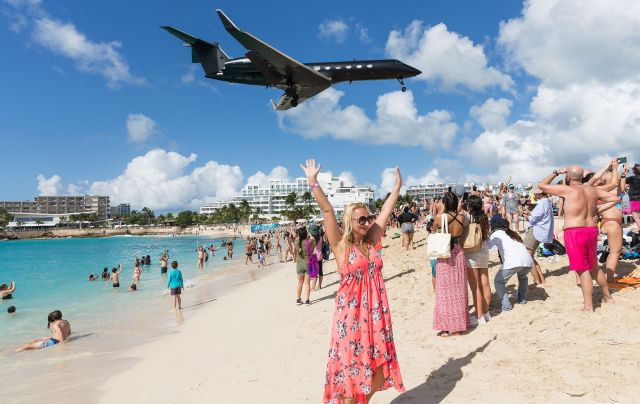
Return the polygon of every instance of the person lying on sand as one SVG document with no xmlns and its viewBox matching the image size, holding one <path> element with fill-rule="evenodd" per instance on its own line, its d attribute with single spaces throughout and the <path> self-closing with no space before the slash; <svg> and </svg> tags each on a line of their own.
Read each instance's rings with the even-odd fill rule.
<svg viewBox="0 0 640 404">
<path fill-rule="evenodd" d="M 48 315 L 48 325 L 47 327 L 51 329 L 51 337 L 45 337 L 37 339 L 27 343 L 15 351 L 20 352 L 27 350 L 47 348 L 58 344 L 58 343 L 66 341 L 71 334 L 71 330 L 69 322 L 62 319 L 62 314 L 60 310 L 55 310 Z"/>
</svg>

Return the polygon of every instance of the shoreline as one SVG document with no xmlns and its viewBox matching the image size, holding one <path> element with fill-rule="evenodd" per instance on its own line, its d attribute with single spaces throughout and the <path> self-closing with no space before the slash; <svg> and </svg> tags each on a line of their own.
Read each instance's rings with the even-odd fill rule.
<svg viewBox="0 0 640 404">
<path fill-rule="evenodd" d="M 12 388 L 3 390 L 19 402 L 52 402 L 51 392 L 55 392 L 57 396 L 54 402 L 96 402 L 101 394 L 97 389 L 107 376 L 125 371 L 136 363 L 132 360 L 119 358 L 123 352 L 167 337 L 178 332 L 183 324 L 187 322 L 201 310 L 234 290 L 261 279 L 268 275 L 273 265 L 266 271 L 257 270 L 256 265 L 244 267 L 240 257 L 237 262 L 226 263 L 217 270 L 205 273 L 193 287 L 187 287 L 183 293 L 183 311 L 177 312 L 171 308 L 171 298 L 166 291 L 153 297 L 150 304 L 123 314 L 120 318 L 111 321 L 106 328 L 88 329 L 79 324 L 72 324 L 73 332 L 69 342 L 53 349 L 39 350 L 17 354 L 8 351 L 3 355 L 6 366 L 3 380 L 7 381 L 11 374 L 22 374 L 26 380 L 18 379 L 11 383 Z M 36 378 L 37 384 L 27 382 Z"/>
<path fill-rule="evenodd" d="M 76 238 L 96 238 L 120 236 L 151 236 L 155 235 L 162 236 L 187 236 L 230 237 L 242 237 L 246 232 L 245 226 L 239 226 L 238 232 L 224 228 L 206 227 L 202 228 L 198 227 L 194 227 L 180 228 L 176 226 L 170 227 L 160 227 L 115 229 L 105 228 L 69 229 L 55 229 L 48 231 L 31 231 L 9 232 L 0 232 L 0 240 L 11 241 L 37 239 Z"/>
</svg>

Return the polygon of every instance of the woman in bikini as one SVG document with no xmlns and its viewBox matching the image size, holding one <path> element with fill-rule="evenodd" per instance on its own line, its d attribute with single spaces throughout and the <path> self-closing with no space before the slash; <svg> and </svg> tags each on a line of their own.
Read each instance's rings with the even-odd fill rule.
<svg viewBox="0 0 640 404">
<path fill-rule="evenodd" d="M 608 204 L 598 201 L 598 209 L 600 224 L 600 229 L 607 237 L 607 241 L 609 248 L 609 253 L 606 259 L 605 266 L 605 272 L 607 276 L 607 281 L 611 282 L 615 276 L 615 274 L 622 250 L 622 240 L 623 236 L 622 225 L 622 213 L 621 204 L 613 206 L 607 206 Z M 620 177 L 618 173 L 618 164 L 617 159 L 612 159 L 606 167 L 593 175 L 586 183 L 595 186 L 614 195 L 618 196 L 624 191 L 621 187 Z M 623 175 L 626 176 L 627 171 L 623 171 Z"/>
<path fill-rule="evenodd" d="M 0 285 L 0 300 L 7 299 L 11 299 L 16 287 L 15 281 L 11 281 L 9 285 L 5 284 Z"/>
<path fill-rule="evenodd" d="M 438 206 L 439 211 L 434 222 L 435 228 L 440 228 L 442 221 L 442 215 L 446 218 L 451 239 L 451 256 L 447 258 L 438 258 L 436 266 L 436 285 L 433 324 L 433 328 L 439 331 L 438 336 L 446 337 L 452 335 L 460 335 L 466 331 L 470 323 L 468 308 L 468 280 L 465 256 L 459 241 L 467 224 L 464 214 L 458 211 L 458 199 L 454 192 L 446 192 Z"/>
<path fill-rule="evenodd" d="M 317 181 L 320 166 L 315 164 L 315 160 L 307 160 L 305 167 L 301 165 L 308 179 L 309 185 L 322 212 L 326 234 L 331 248 L 334 253 L 341 278 L 336 296 L 323 402 L 361 403 L 369 401 L 375 392 L 393 387 L 400 392 L 405 391 L 400 371 L 393 338 L 391 315 L 382 273 L 382 260 L 374 248 L 381 236 L 399 196 L 402 180 L 399 169 L 396 169 L 396 181 L 393 189 L 383 206 L 377 218 L 369 213 L 367 205 L 362 203 L 348 205 L 344 210 L 342 232 L 337 222 L 333 208 Z"/>
</svg>

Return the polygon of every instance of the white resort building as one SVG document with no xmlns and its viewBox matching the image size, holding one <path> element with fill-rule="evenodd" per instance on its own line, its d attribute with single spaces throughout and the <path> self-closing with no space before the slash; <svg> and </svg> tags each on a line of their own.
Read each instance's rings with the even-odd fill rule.
<svg viewBox="0 0 640 404">
<path fill-rule="evenodd" d="M 280 179 L 270 179 L 267 184 L 248 184 L 242 189 L 241 194 L 228 200 L 215 201 L 200 208 L 200 214 L 210 214 L 226 205 L 231 204 L 239 205 L 242 200 L 247 200 L 253 212 L 259 207 L 262 215 L 268 217 L 281 214 L 287 207 L 285 200 L 287 196 L 293 192 L 297 195 L 296 206 L 304 206 L 307 202 L 301 199 L 304 192 L 311 192 L 306 178 L 300 177 L 291 182 L 286 182 Z M 362 202 L 372 207 L 374 200 L 374 190 L 367 186 L 354 186 L 347 177 L 334 177 L 329 171 L 318 174 L 318 181 L 322 187 L 338 216 L 342 214 L 345 206 L 351 203 Z M 311 206 L 318 209 L 315 199 L 311 198 Z"/>
</svg>

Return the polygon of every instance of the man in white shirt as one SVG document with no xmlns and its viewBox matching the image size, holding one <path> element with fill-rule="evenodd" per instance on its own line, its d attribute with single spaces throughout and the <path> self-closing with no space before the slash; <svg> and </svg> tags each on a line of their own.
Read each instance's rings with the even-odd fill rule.
<svg viewBox="0 0 640 404">
<path fill-rule="evenodd" d="M 534 263 L 532 267 L 532 273 L 535 284 L 544 284 L 544 278 L 539 265 L 535 258 L 535 254 L 540 243 L 552 243 L 554 234 L 554 223 L 553 208 L 551 202 L 545 193 L 537 186 L 532 189 L 532 193 L 537 201 L 534 209 L 528 214 L 528 220 L 531 225 L 524 236 L 524 244 L 531 255 L 533 259 Z"/>
</svg>

